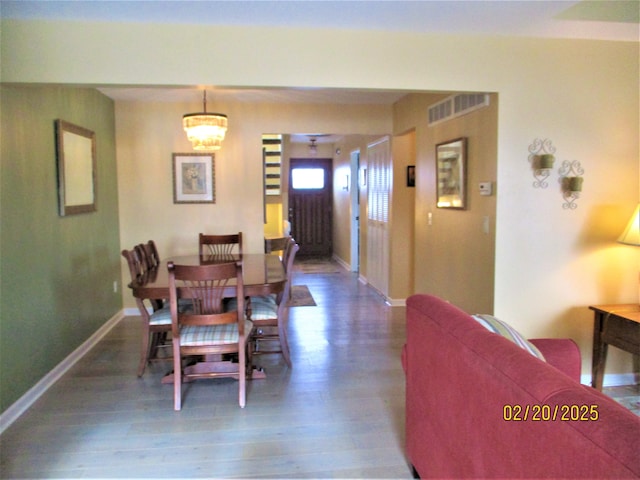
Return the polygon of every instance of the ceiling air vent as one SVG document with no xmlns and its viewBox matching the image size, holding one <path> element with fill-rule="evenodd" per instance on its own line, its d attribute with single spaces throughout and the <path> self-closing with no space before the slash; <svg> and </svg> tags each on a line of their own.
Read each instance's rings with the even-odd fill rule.
<svg viewBox="0 0 640 480">
<path fill-rule="evenodd" d="M 428 123 L 431 125 L 438 123 L 451 118 L 453 113 L 452 108 L 452 104 L 451 97 L 448 98 L 429 107 L 428 111 L 429 119 Z"/>
<path fill-rule="evenodd" d="M 428 108 L 428 122 L 429 126 L 466 114 L 489 105 L 489 95 L 484 93 L 478 94 L 460 94 L 451 96 L 433 105 Z"/>
</svg>

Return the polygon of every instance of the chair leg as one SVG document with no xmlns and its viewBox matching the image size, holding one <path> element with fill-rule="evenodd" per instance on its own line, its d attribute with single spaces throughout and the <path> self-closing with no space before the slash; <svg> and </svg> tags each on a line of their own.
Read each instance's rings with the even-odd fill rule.
<svg viewBox="0 0 640 480">
<path fill-rule="evenodd" d="M 173 340 L 174 371 L 174 375 L 173 379 L 174 383 L 174 411 L 181 411 L 181 395 L 182 373 L 181 359 L 179 342 L 178 338 Z"/>
<path fill-rule="evenodd" d="M 253 368 L 253 351 L 255 347 L 253 336 L 253 334 L 250 334 L 246 342 L 246 347 L 245 349 L 247 361 L 245 362 L 247 363 L 245 371 L 247 378 L 250 376 Z"/>
<path fill-rule="evenodd" d="M 137 374 L 140 378 L 144 373 L 146 366 L 149 361 L 152 346 L 151 344 L 151 340 L 150 317 L 148 312 L 142 299 L 136 297 L 136 304 L 140 313 L 142 324 L 142 338 L 141 355 Z"/>
<path fill-rule="evenodd" d="M 137 376 L 140 377 L 144 374 L 145 369 L 148 362 L 151 345 L 150 346 L 151 338 L 150 340 L 151 333 L 149 329 L 148 325 L 144 319 L 142 320 L 146 323 L 143 327 L 142 340 L 141 353 L 140 360 L 137 373 Z"/>
<path fill-rule="evenodd" d="M 246 404 L 246 386 L 247 372 L 246 368 L 247 348 L 248 347 L 246 339 L 242 337 L 239 347 L 238 352 L 239 362 L 238 369 L 239 391 L 239 404 L 241 408 L 244 408 Z"/>
<path fill-rule="evenodd" d="M 285 319 L 278 319 L 278 335 L 282 354 L 288 366 L 291 368 L 292 364 L 291 362 L 290 355 L 289 347 L 286 330 Z"/>
<path fill-rule="evenodd" d="M 271 325 L 263 328 L 277 328 L 277 339 L 275 334 L 263 334 L 261 328 L 257 329 L 255 334 L 250 337 L 249 342 L 250 350 L 249 348 L 250 359 L 252 354 L 253 355 L 281 353 L 287 365 L 291 367 L 290 351 L 286 331 L 285 322 L 279 320 L 277 326 Z M 280 350 L 267 350 L 261 351 L 259 341 L 274 341 L 276 340 L 279 342 Z"/>
</svg>

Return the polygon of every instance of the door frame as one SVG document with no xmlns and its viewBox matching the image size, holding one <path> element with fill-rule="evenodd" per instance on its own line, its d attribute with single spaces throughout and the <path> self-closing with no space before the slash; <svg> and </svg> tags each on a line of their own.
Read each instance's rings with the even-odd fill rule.
<svg viewBox="0 0 640 480">
<path fill-rule="evenodd" d="M 350 218 L 351 222 L 350 249 L 350 259 L 351 257 L 350 268 L 350 272 L 359 272 L 360 266 L 360 184 L 359 180 L 360 158 L 360 149 L 355 149 L 350 154 L 351 177 L 350 184 L 350 209 L 351 213 Z"/>
<path fill-rule="evenodd" d="M 329 157 L 290 157 L 288 165 L 288 194 L 287 192 L 288 206 L 287 217 L 291 226 L 291 234 L 296 233 L 294 237 L 298 236 L 301 227 L 294 222 L 291 216 L 293 209 L 292 195 L 296 195 L 292 180 L 292 171 L 296 168 L 322 168 L 325 172 L 325 187 L 322 189 L 325 191 L 327 204 L 323 212 L 327 215 L 326 219 L 329 233 L 326 237 L 326 241 L 322 245 L 326 246 L 328 252 L 322 253 L 305 251 L 305 237 L 295 238 L 300 247 L 297 257 L 333 255 L 333 202 L 334 198 L 333 185 L 333 158 Z"/>
</svg>

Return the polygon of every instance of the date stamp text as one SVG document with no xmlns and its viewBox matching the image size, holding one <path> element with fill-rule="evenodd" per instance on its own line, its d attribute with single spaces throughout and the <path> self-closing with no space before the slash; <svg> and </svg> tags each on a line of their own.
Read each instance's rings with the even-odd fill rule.
<svg viewBox="0 0 640 480">
<path fill-rule="evenodd" d="M 599 418 L 598 405 L 563 405 L 525 404 L 524 405 L 516 404 L 512 405 L 506 404 L 503 408 L 503 420 L 506 421 L 565 421 L 597 421 Z"/>
</svg>

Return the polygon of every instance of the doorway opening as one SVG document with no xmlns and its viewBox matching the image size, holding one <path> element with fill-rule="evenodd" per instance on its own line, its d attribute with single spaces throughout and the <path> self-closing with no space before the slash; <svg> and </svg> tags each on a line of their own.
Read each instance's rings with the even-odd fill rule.
<svg viewBox="0 0 640 480">
<path fill-rule="evenodd" d="M 360 184 L 359 180 L 360 164 L 360 150 L 355 150 L 350 153 L 350 168 L 351 172 L 350 191 L 351 234 L 350 237 L 350 271 L 358 273 L 360 269 Z"/>
<path fill-rule="evenodd" d="M 291 230 L 291 234 L 300 247 L 298 257 L 316 257 L 331 258 L 333 251 L 332 227 L 333 219 L 333 213 L 332 158 L 291 158 L 289 170 L 288 218 Z"/>
</svg>

